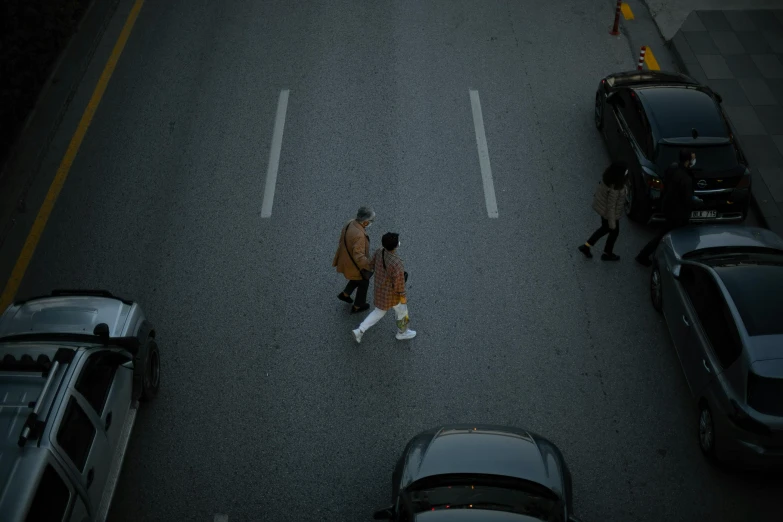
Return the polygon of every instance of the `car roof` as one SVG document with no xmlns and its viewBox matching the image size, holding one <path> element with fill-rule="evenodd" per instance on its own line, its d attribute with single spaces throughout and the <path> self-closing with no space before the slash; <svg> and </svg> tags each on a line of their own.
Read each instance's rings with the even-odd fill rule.
<svg viewBox="0 0 783 522">
<path fill-rule="evenodd" d="M 713 268 L 723 283 L 739 313 L 746 330 L 749 336 L 778 335 L 783 336 L 783 321 L 781 321 L 781 312 L 783 308 L 783 266 L 772 265 L 741 264 L 728 266 L 714 266 Z M 783 356 L 783 348 L 780 355 Z"/>
<path fill-rule="evenodd" d="M 655 127 L 660 139 L 692 138 L 692 130 L 696 130 L 700 138 L 729 138 L 730 134 L 716 101 L 708 91 L 690 86 L 647 86 L 632 89 L 638 96 L 645 108 L 651 125 Z"/>
</svg>

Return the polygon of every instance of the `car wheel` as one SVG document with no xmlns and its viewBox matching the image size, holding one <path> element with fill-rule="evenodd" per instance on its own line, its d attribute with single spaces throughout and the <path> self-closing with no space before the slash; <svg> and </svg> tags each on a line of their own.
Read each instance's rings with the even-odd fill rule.
<svg viewBox="0 0 783 522">
<path fill-rule="evenodd" d="M 158 393 L 160 382 L 160 359 L 158 346 L 154 338 L 150 338 L 147 343 L 146 355 L 143 362 L 144 366 L 142 387 L 141 400 L 146 401 L 154 399 Z"/>
<path fill-rule="evenodd" d="M 710 461 L 715 462 L 715 432 L 712 414 L 706 402 L 702 401 L 699 405 L 698 430 L 698 434 L 699 444 L 702 452 Z"/>
<path fill-rule="evenodd" d="M 598 130 L 601 130 L 603 127 L 603 105 L 601 99 L 600 94 L 597 93 L 595 99 L 595 104 L 594 115 L 595 125 Z"/>
<path fill-rule="evenodd" d="M 662 312 L 662 280 L 659 268 L 656 263 L 652 270 L 650 280 L 650 295 L 653 307 L 658 312 Z"/>
</svg>

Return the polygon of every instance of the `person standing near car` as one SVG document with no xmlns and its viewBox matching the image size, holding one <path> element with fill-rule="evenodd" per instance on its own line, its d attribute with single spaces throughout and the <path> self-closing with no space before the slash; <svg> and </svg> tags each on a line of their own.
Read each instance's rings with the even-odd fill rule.
<svg viewBox="0 0 783 522">
<path fill-rule="evenodd" d="M 604 172 L 594 196 L 592 206 L 601 218 L 601 225 L 584 244 L 577 248 L 588 258 L 592 258 L 591 248 L 601 237 L 608 234 L 603 253 L 601 259 L 605 261 L 617 261 L 621 258 L 612 252 L 619 233 L 619 219 L 623 215 L 626 192 L 625 185 L 625 179 L 628 173 L 627 165 L 623 162 L 613 162 Z"/>
<path fill-rule="evenodd" d="M 382 247 L 373 253 L 372 262 L 375 276 L 374 289 L 374 302 L 375 308 L 352 333 L 357 343 L 361 342 L 362 337 L 365 332 L 383 318 L 390 309 L 395 309 L 398 330 L 396 336 L 397 340 L 408 340 L 416 336 L 416 332 L 408 327 L 407 299 L 405 286 L 407 277 L 402 260 L 397 253 L 400 243 L 398 234 L 389 232 L 382 237 Z"/>
<path fill-rule="evenodd" d="M 696 154 L 683 149 L 679 155 L 679 162 L 670 166 L 667 170 L 663 182 L 664 186 L 661 201 L 661 209 L 664 216 L 665 222 L 658 232 L 639 253 L 636 257 L 636 261 L 645 267 L 652 264 L 650 258 L 663 236 L 674 229 L 689 225 L 694 200 L 693 177 L 691 170 L 696 162 Z"/>
<path fill-rule="evenodd" d="M 358 211 L 355 219 L 351 220 L 342 230 L 337 249 L 333 261 L 333 266 L 349 281 L 343 291 L 338 295 L 338 299 L 347 303 L 353 303 L 351 313 L 360 313 L 369 309 L 369 305 L 366 301 L 372 270 L 369 247 L 370 241 L 366 229 L 370 227 L 375 218 L 375 213 L 371 207 L 361 206 Z M 356 289 L 356 302 L 352 300 L 351 295 Z"/>
</svg>

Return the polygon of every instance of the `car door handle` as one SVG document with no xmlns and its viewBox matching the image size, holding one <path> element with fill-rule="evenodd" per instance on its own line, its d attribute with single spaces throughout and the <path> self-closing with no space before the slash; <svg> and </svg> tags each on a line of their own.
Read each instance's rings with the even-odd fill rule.
<svg viewBox="0 0 783 522">
<path fill-rule="evenodd" d="M 706 360 L 703 359 L 703 365 L 705 369 L 708 373 L 711 373 L 711 371 L 706 361 Z"/>
<path fill-rule="evenodd" d="M 111 425 L 112 421 L 112 412 L 109 412 L 107 415 L 105 423 L 105 430 L 108 431 Z"/>
<path fill-rule="evenodd" d="M 92 483 L 94 479 L 94 468 L 90 468 L 87 475 L 87 487 L 89 488 Z"/>
<path fill-rule="evenodd" d="M 690 327 L 690 324 L 687 319 L 685 315 L 682 315 L 682 320 L 686 326 Z"/>
</svg>

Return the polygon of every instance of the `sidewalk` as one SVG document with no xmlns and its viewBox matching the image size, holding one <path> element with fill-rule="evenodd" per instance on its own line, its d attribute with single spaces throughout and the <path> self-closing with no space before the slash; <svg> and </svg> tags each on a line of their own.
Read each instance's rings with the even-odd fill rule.
<svg viewBox="0 0 783 522">
<path fill-rule="evenodd" d="M 770 229 L 783 237 L 783 2 L 778 0 L 781 10 L 697 10 L 690 13 L 671 41 L 671 47 L 685 74 L 708 85 L 723 98 L 723 106 L 753 172 L 753 194 L 760 211 Z"/>
</svg>

